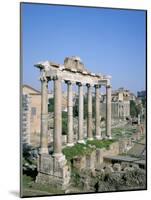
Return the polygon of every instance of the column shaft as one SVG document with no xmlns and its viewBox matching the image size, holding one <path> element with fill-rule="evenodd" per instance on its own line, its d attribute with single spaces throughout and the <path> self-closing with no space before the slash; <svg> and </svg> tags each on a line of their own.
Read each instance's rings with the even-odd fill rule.
<svg viewBox="0 0 151 200">
<path fill-rule="evenodd" d="M 48 84 L 47 80 L 43 80 L 42 78 L 41 83 L 41 128 L 40 145 L 40 154 L 46 154 L 44 153 L 48 154 Z"/>
<path fill-rule="evenodd" d="M 107 86 L 106 89 L 106 136 L 110 138 L 111 140 L 111 86 Z"/>
<path fill-rule="evenodd" d="M 92 130 L 92 87 L 89 85 L 87 85 L 88 89 L 87 87 L 88 91 L 88 114 L 87 118 L 88 116 L 87 121 L 87 127 L 88 139 L 91 140 L 93 139 Z"/>
<path fill-rule="evenodd" d="M 99 87 L 101 86 L 96 85 L 95 88 L 96 101 L 95 105 L 96 103 L 96 117 L 95 121 L 96 133 L 96 139 L 101 139 L 102 137 L 101 136 L 100 121 L 100 102 L 99 91 Z"/>
<path fill-rule="evenodd" d="M 78 126 L 78 143 L 84 143 L 83 137 L 84 139 L 83 132 L 83 87 L 81 83 L 78 84 L 79 96 L 79 107 L 78 112 L 79 110 Z"/>
<path fill-rule="evenodd" d="M 72 84 L 71 82 L 67 82 L 68 92 L 67 102 L 68 112 L 68 126 L 67 124 L 68 129 L 67 142 L 67 146 L 73 146 L 73 106 L 72 91 Z"/>
<path fill-rule="evenodd" d="M 61 84 L 61 80 L 59 79 L 55 79 L 54 82 L 54 140 L 53 138 L 54 146 L 54 156 L 57 156 L 62 155 L 62 100 L 61 96 L 62 98 Z"/>
</svg>

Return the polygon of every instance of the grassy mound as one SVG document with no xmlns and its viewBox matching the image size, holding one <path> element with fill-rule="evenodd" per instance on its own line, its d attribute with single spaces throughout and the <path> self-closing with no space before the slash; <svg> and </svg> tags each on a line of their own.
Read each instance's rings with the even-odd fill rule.
<svg viewBox="0 0 151 200">
<path fill-rule="evenodd" d="M 63 149 L 63 153 L 66 157 L 67 160 L 70 160 L 77 156 L 82 156 L 91 154 L 94 149 L 99 148 L 104 148 L 108 149 L 110 145 L 114 142 L 116 141 L 114 140 L 91 140 L 93 141 L 88 141 L 84 144 L 76 144 L 72 147 L 66 147 Z"/>
<path fill-rule="evenodd" d="M 71 160 L 73 158 L 77 156 L 81 156 L 90 154 L 94 149 L 94 147 L 89 146 L 86 144 L 76 144 L 72 147 L 65 147 L 63 150 L 63 154 L 65 155 L 67 160 Z"/>
<path fill-rule="evenodd" d="M 114 140 L 93 140 L 91 141 L 87 141 L 87 144 L 93 145 L 97 148 L 103 148 L 108 149 L 110 145 L 114 142 L 116 141 Z"/>
</svg>

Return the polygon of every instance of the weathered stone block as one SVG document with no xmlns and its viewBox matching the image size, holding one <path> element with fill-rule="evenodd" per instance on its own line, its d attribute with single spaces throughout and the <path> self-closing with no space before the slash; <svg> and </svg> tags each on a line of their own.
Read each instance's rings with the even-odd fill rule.
<svg viewBox="0 0 151 200">
<path fill-rule="evenodd" d="M 139 165 L 134 163 L 133 162 L 132 167 L 135 169 L 139 169 Z"/>
<path fill-rule="evenodd" d="M 127 150 L 127 140 L 124 138 L 123 140 L 122 138 L 119 142 L 119 153 L 125 153 Z"/>
<path fill-rule="evenodd" d="M 101 162 L 100 155 L 100 150 L 98 149 L 96 149 L 96 160 L 95 167 L 98 168 L 100 167 L 102 160 Z"/>
<path fill-rule="evenodd" d="M 129 167 L 129 162 L 121 162 L 121 170 L 123 170 L 127 167 Z"/>
<path fill-rule="evenodd" d="M 63 145 L 67 144 L 67 135 L 62 135 L 62 143 Z"/>
<path fill-rule="evenodd" d="M 85 70 L 84 65 L 79 57 L 74 56 L 72 57 L 66 57 L 64 61 L 64 64 L 65 68 L 78 70 L 79 71 L 85 71 L 86 69 Z"/>
<path fill-rule="evenodd" d="M 39 155 L 38 162 L 38 174 L 36 178 L 36 182 L 43 184 L 53 184 L 54 186 L 58 185 L 63 188 L 67 186 L 65 185 L 68 185 L 70 180 L 70 169 L 64 156 L 57 157 L 46 154 L 41 154 L 43 155 Z"/>
<path fill-rule="evenodd" d="M 78 157 L 73 159 L 73 167 L 78 168 L 76 169 L 81 170 L 86 167 L 86 157 L 84 156 L 82 157 Z"/>
<path fill-rule="evenodd" d="M 110 174 L 114 172 L 114 171 L 112 167 L 113 166 L 106 166 L 105 171 L 104 169 L 105 173 L 106 174 Z"/>
<path fill-rule="evenodd" d="M 38 171 L 43 172 L 41 173 L 51 174 L 52 176 L 53 172 L 53 169 L 54 171 L 53 166 L 53 159 L 50 155 L 46 154 L 41 154 L 43 155 L 39 155 L 38 160 Z"/>
<path fill-rule="evenodd" d="M 121 171 L 121 165 L 119 163 L 115 163 L 113 166 L 113 170 L 119 172 Z"/>
<path fill-rule="evenodd" d="M 90 155 L 86 155 L 86 168 L 89 169 L 93 169 L 91 170 L 95 169 L 96 155 L 96 151 L 93 151 Z"/>
</svg>

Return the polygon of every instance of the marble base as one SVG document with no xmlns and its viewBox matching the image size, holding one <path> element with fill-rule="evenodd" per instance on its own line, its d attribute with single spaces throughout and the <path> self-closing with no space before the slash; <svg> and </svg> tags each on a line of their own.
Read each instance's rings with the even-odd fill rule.
<svg viewBox="0 0 151 200">
<path fill-rule="evenodd" d="M 87 140 L 91 141 L 95 139 L 93 138 L 87 138 Z"/>
<path fill-rule="evenodd" d="M 85 141 L 83 140 L 78 140 L 77 143 L 81 144 L 85 144 Z"/>
<path fill-rule="evenodd" d="M 39 155 L 38 162 L 38 174 L 36 178 L 36 182 L 38 183 L 45 184 L 49 184 L 63 189 L 67 187 L 69 183 L 70 179 L 70 169 L 68 165 L 67 164 L 67 160 L 66 160 L 64 155 L 55 155 L 41 154 L 43 155 Z"/>
<path fill-rule="evenodd" d="M 102 140 L 102 136 L 98 135 L 96 135 L 95 138 L 99 140 Z"/>
<path fill-rule="evenodd" d="M 67 143 L 67 147 L 71 147 L 74 146 L 74 143 Z"/>
</svg>

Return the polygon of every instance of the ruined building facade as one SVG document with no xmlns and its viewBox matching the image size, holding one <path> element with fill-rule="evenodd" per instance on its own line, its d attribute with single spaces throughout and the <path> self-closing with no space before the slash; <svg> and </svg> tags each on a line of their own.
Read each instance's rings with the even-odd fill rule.
<svg viewBox="0 0 151 200">
<path fill-rule="evenodd" d="M 125 118 L 130 117 L 130 99 L 131 101 L 130 91 L 128 90 L 123 89 L 125 88 L 119 88 L 118 90 L 112 91 L 112 103 L 111 101 L 112 109 L 112 118 L 117 119 L 127 119 Z M 106 107 L 106 95 L 102 95 L 101 104 L 101 110 L 102 116 L 106 118 L 106 111 L 105 113 Z"/>
</svg>

